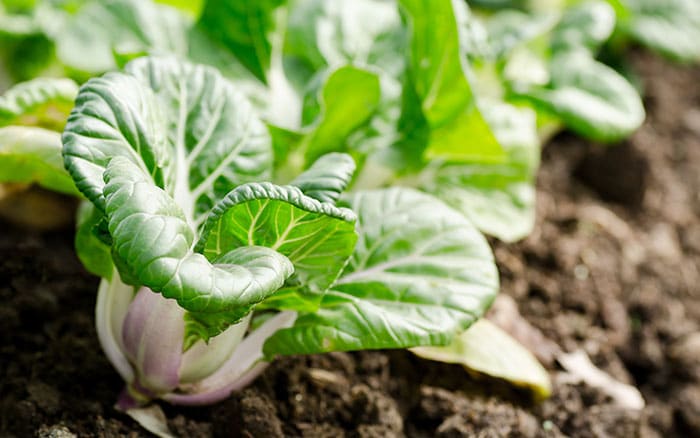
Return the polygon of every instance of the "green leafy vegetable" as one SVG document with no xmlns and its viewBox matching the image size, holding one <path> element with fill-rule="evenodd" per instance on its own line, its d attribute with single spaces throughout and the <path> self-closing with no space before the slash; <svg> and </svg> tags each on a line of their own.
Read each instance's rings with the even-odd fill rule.
<svg viewBox="0 0 700 438">
<path fill-rule="evenodd" d="M 489 247 L 484 239 L 463 216 L 432 197 L 409 189 L 394 189 L 360 192 L 345 199 L 343 203 L 357 212 L 359 241 L 350 261 L 340 277 L 324 296 L 319 311 L 301 314 L 291 328 L 280 330 L 267 341 L 264 348 L 266 355 L 310 353 L 344 350 L 409 347 L 419 345 L 444 345 L 450 342 L 455 334 L 467 327 L 482 315 L 495 296 L 498 286 L 498 279 Z"/>
<path fill-rule="evenodd" d="M 468 328 L 485 313 L 499 286 L 492 254 L 480 231 L 510 242 L 528 235 L 534 223 L 534 182 L 542 137 L 565 127 L 597 141 L 618 141 L 642 124 L 644 112 L 639 95 L 625 78 L 596 58 L 600 50 L 608 57 L 630 36 L 676 58 L 697 59 L 698 9 L 691 0 L 572 1 L 550 3 L 502 0 L 468 2 L 475 10 L 458 0 L 265 0 L 261 2 L 153 0 L 36 0 L 2 9 L 0 84 L 38 75 L 74 77 L 82 87 L 68 79 L 36 79 L 9 89 L 0 100 L 0 181 L 30 182 L 87 198 L 79 213 L 75 247 L 86 268 L 104 279 L 98 293 L 97 326 L 104 351 L 129 385 L 119 405 L 125 409 L 155 398 L 186 404 L 213 403 L 255 378 L 273 356 L 373 348 L 425 347 L 422 354 L 529 385 L 544 396 L 549 390 L 545 374 L 513 343 L 486 322 Z"/>
</svg>

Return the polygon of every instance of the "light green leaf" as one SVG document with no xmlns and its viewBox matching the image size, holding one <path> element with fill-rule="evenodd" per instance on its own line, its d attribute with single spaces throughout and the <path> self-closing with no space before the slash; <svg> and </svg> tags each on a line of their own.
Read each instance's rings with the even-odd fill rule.
<svg viewBox="0 0 700 438">
<path fill-rule="evenodd" d="M 78 91 L 78 87 L 76 83 L 69 79 L 37 78 L 14 86 L 3 94 L 0 98 L 0 126 L 14 125 L 35 126 L 58 131 L 62 130 Z"/>
<path fill-rule="evenodd" d="M 63 135 L 65 164 L 79 188 L 108 219 L 114 263 L 124 281 L 145 285 L 167 297 L 176 299 L 181 306 L 189 311 L 186 330 L 188 346 L 199 338 L 208 339 L 249 312 L 253 305 L 274 293 L 292 272 L 292 266 L 286 258 L 269 249 L 228 248 L 220 254 L 224 261 L 210 260 L 190 250 L 198 236 L 194 232 L 204 220 L 212 205 L 232 189 L 243 182 L 269 176 L 272 163 L 272 150 L 267 130 L 243 95 L 211 68 L 178 62 L 171 58 L 142 58 L 128 64 L 126 73 L 112 73 L 90 80 L 81 89 Z M 228 266 L 235 255 L 241 264 Z M 110 167 L 114 167 L 106 181 L 103 176 Z M 104 185 L 111 182 L 109 190 Z"/>
<path fill-rule="evenodd" d="M 442 362 L 460 364 L 468 369 L 494 377 L 504 379 L 515 385 L 529 388 L 536 394 L 537 398 L 547 398 L 551 393 L 551 382 L 547 372 L 532 354 L 508 334 L 486 319 L 480 319 L 467 330 L 454 338 L 453 342 L 449 346 L 439 347 L 430 346 L 411 348 L 413 353 L 423 358 Z"/>
<path fill-rule="evenodd" d="M 348 196 L 344 202 L 358 214 L 358 244 L 346 269 L 324 297 L 318 312 L 300 314 L 293 327 L 280 330 L 267 341 L 264 347 L 265 356 L 381 348 L 402 348 L 420 345 L 448 345 L 456 333 L 460 332 L 481 316 L 494 298 L 498 288 L 498 276 L 490 249 L 485 239 L 462 215 L 431 196 L 409 189 L 393 188 L 384 190 L 361 192 Z"/>
<path fill-rule="evenodd" d="M 306 171 L 293 180 L 290 185 L 298 187 L 304 194 L 321 202 L 335 203 L 348 186 L 355 170 L 355 163 L 351 156 L 341 153 L 329 153 L 320 158 Z"/>
<path fill-rule="evenodd" d="M 105 210 L 103 190 L 104 185 L 103 174 L 109 160 L 116 156 L 124 156 L 142 164 L 158 186 L 165 187 L 165 176 L 172 162 L 171 151 L 168 151 L 165 137 L 167 126 L 161 110 L 152 91 L 132 76 L 121 73 L 109 73 L 102 77 L 92 79 L 82 86 L 73 109 L 69 117 L 62 137 L 65 166 L 81 192 L 101 211 Z"/>
<path fill-rule="evenodd" d="M 192 18 L 197 19 L 201 14 L 206 0 L 156 0 L 156 3 L 159 3 L 171 6 L 183 12 Z"/>
<path fill-rule="evenodd" d="M 255 245 L 271 248 L 286 256 L 295 267 L 295 274 L 287 283 L 286 291 L 279 293 L 279 298 L 285 298 L 290 294 L 300 294 L 313 305 L 337 277 L 345 265 L 353 250 L 357 238 L 354 227 L 356 218 L 352 211 L 306 196 L 298 188 L 290 186 L 278 186 L 267 183 L 252 183 L 238 187 L 228 194 L 212 211 L 205 225 L 196 249 L 212 261 L 229 249 L 249 245 Z M 310 305 L 301 301 L 299 305 Z"/>
<path fill-rule="evenodd" d="M 40 128 L 16 126 L 0 127 L 0 182 L 36 183 L 47 189 L 73 195 L 80 195 L 68 172 L 64 169 L 61 154 L 61 137 L 58 133 Z"/>
<path fill-rule="evenodd" d="M 206 214 L 216 202 L 235 186 L 249 181 L 269 178 L 272 164 L 272 152 L 269 135 L 265 126 L 257 117 L 246 98 L 212 68 L 179 62 L 171 58 L 142 58 L 130 63 L 126 69 L 129 74 L 113 73 L 91 80 L 82 88 L 63 137 L 66 165 L 82 192 L 102 210 L 102 174 L 110 158 L 117 155 L 126 156 L 137 162 L 152 175 L 154 183 L 172 195 L 183 209 L 193 227 L 203 222 Z"/>
<path fill-rule="evenodd" d="M 190 193 L 181 194 L 182 198 L 194 202 L 194 217 L 197 224 L 204 222 L 204 214 L 209 212 L 216 202 L 235 186 L 248 182 L 266 180 L 271 177 L 272 161 L 272 148 L 269 133 L 244 95 L 227 80 L 223 79 L 215 69 L 177 61 L 173 58 L 142 58 L 129 64 L 125 70 L 151 87 L 155 93 L 168 121 L 167 141 L 177 162 L 177 174 L 188 174 L 186 181 L 174 179 L 175 189 Z"/>
<path fill-rule="evenodd" d="M 327 79 L 320 94 L 321 114 L 318 121 L 306 140 L 304 147 L 306 164 L 310 164 L 323 155 L 330 152 L 345 150 L 344 146 L 349 135 L 368 121 L 378 106 L 381 96 L 380 84 L 378 76 L 368 71 L 349 66 L 345 66 L 333 71 Z"/>
<path fill-rule="evenodd" d="M 700 57 L 700 6 L 700 2 L 693 0 L 628 0 L 626 4 L 628 16 L 624 17 L 620 25 L 623 30 L 641 43 L 674 59 L 685 61 L 697 61 Z"/>
<path fill-rule="evenodd" d="M 511 242 L 523 238 L 531 232 L 535 219 L 535 196 L 534 179 L 538 165 L 540 152 L 534 112 L 526 108 L 520 109 L 503 103 L 495 104 L 484 105 L 484 114 L 500 142 L 506 150 L 508 157 L 504 163 L 445 163 L 433 168 L 429 167 L 423 172 L 421 188 L 441 199 L 464 214 L 482 232 L 495 236 L 504 241 Z"/>
<path fill-rule="evenodd" d="M 641 125 L 645 116 L 644 108 L 640 97 L 635 89 L 625 78 L 609 67 L 592 59 L 588 53 L 573 52 L 559 55 L 552 59 L 550 66 L 551 82 L 548 87 L 533 87 L 523 90 L 517 90 L 516 93 L 531 100 L 539 107 L 559 117 L 568 128 L 585 137 L 598 141 L 611 142 L 619 140 L 627 136 Z"/>
<path fill-rule="evenodd" d="M 287 258 L 272 249 L 257 247 L 242 247 L 221 254 L 210 263 L 203 255 L 191 251 L 195 235 L 178 205 L 165 191 L 154 185 L 150 175 L 128 158 L 117 156 L 110 160 L 105 173 L 105 210 L 110 234 L 113 240 L 113 254 L 139 283 L 161 293 L 164 297 L 175 299 L 179 305 L 193 314 L 187 321 L 186 337 L 190 338 L 193 332 L 204 339 L 214 336 L 249 313 L 253 306 L 276 292 L 295 269 Z"/>
<path fill-rule="evenodd" d="M 287 2 L 283 0 L 261 0 L 252 2 L 245 0 L 207 0 L 198 26 L 206 32 L 215 40 L 222 44 L 261 81 L 267 82 L 271 64 L 272 50 L 273 46 L 270 40 L 270 35 L 275 28 L 276 23 L 275 10 Z"/>
<path fill-rule="evenodd" d="M 178 11 L 168 6 L 156 4 L 151 0 L 93 0 L 87 2 L 73 15 L 68 15 L 62 24 L 49 30 L 56 44 L 57 56 L 66 65 L 76 70 L 91 73 L 99 73 L 116 68 L 113 52 L 122 53 L 174 54 L 187 55 L 187 31 L 190 21 Z"/>
<path fill-rule="evenodd" d="M 616 17 L 614 9 L 607 3 L 601 0 L 588 0 L 570 7 L 565 10 L 561 19 L 553 31 L 551 44 L 554 51 L 569 50 L 584 47 L 593 53 L 608 39 L 614 30 Z"/>
<path fill-rule="evenodd" d="M 425 154 L 427 158 L 439 158 L 476 161 L 500 161 L 503 157 L 503 151 L 480 113 L 470 84 L 461 63 L 460 45 L 457 22 L 452 0 L 400 0 L 402 6 L 411 29 L 409 74 L 423 113 L 431 131 Z"/>
</svg>

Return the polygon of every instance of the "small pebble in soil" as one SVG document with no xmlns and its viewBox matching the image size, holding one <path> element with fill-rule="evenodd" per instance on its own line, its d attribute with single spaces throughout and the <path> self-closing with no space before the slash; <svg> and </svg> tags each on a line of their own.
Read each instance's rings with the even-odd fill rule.
<svg viewBox="0 0 700 438">
<path fill-rule="evenodd" d="M 67 427 L 60 425 L 55 425 L 51 426 L 42 426 L 37 432 L 37 438 L 76 438 L 77 435 L 70 431 Z"/>
</svg>

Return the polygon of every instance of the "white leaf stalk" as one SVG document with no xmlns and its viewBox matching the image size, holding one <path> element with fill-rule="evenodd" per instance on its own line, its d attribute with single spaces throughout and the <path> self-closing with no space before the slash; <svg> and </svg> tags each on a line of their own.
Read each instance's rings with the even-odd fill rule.
<svg viewBox="0 0 700 438">
<path fill-rule="evenodd" d="M 145 287 L 137 288 L 124 284 L 115 269 L 111 280 L 103 279 L 99 289 L 96 310 L 96 323 L 99 340 L 108 358 L 127 385 L 117 403 L 118 409 L 127 410 L 143 406 L 155 399 L 163 399 L 174 404 L 193 405 L 211 404 L 228 397 L 232 392 L 248 385 L 269 365 L 264 359 L 263 348 L 264 342 L 279 329 L 291 327 L 296 318 L 296 312 L 280 312 L 247 335 L 251 318 L 251 314 L 205 344 L 201 340 L 184 352 L 185 312 L 174 300 L 167 299 Z"/>
</svg>

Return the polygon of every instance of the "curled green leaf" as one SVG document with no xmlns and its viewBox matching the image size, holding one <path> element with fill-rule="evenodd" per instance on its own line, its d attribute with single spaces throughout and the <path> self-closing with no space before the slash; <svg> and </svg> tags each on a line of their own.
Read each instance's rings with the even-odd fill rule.
<svg viewBox="0 0 700 438">
<path fill-rule="evenodd" d="M 351 156 L 341 153 L 329 153 L 316 160 L 311 167 L 292 181 L 290 185 L 298 187 L 305 195 L 323 202 L 335 203 L 349 184 L 355 170 L 355 163 Z"/>
<path fill-rule="evenodd" d="M 295 267 L 295 273 L 286 286 L 286 293 L 296 291 L 309 296 L 310 300 L 317 301 L 341 272 L 352 252 L 357 238 L 354 227 L 356 217 L 352 211 L 306 196 L 299 188 L 291 186 L 278 186 L 268 183 L 251 183 L 240 186 L 227 195 L 213 210 L 206 222 L 196 249 L 211 260 L 219 257 L 221 253 L 230 249 L 248 245 L 257 245 L 271 248 L 286 256 Z M 286 306 L 281 302 L 280 307 Z"/>
<path fill-rule="evenodd" d="M 203 315 L 226 312 L 226 323 L 230 325 L 238 321 L 249 312 L 252 306 L 276 292 L 293 272 L 293 266 L 285 257 L 273 250 L 260 247 L 250 247 L 238 248 L 221 255 L 211 263 L 202 255 L 191 251 L 194 235 L 182 211 L 170 196 L 160 188 L 154 185 L 150 177 L 135 163 L 124 157 L 114 157 L 110 161 L 105 172 L 105 209 L 109 231 L 113 240 L 113 253 L 141 284 L 161 293 L 167 298 L 175 299 L 181 307 L 198 315 L 200 324 L 208 324 Z M 207 332 L 211 337 L 224 327 L 217 320 L 216 331 L 207 326 Z"/>
</svg>

